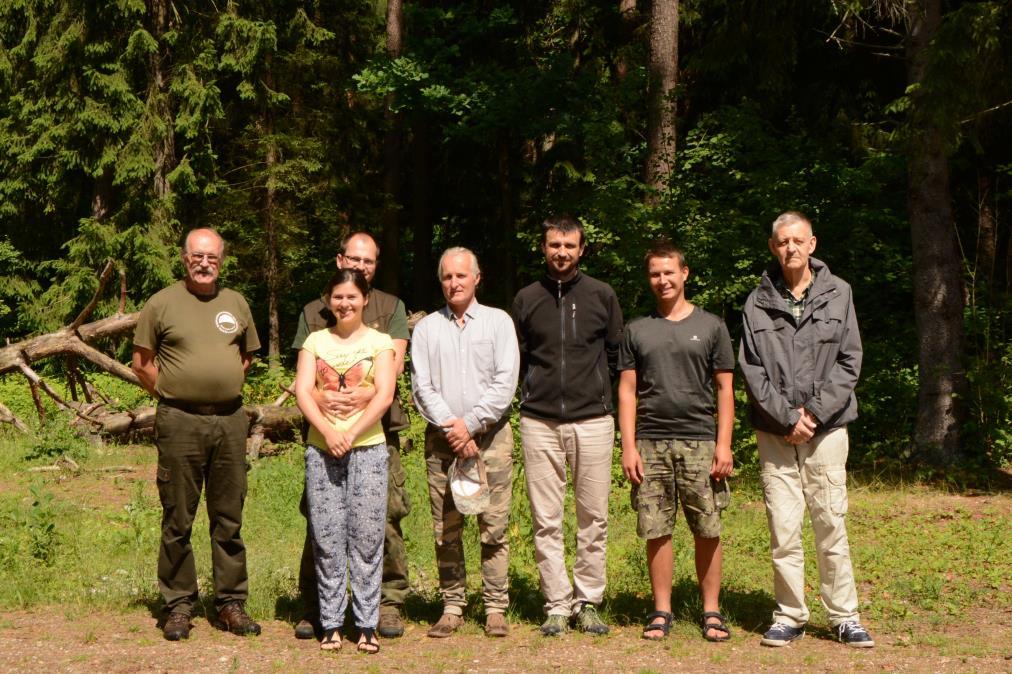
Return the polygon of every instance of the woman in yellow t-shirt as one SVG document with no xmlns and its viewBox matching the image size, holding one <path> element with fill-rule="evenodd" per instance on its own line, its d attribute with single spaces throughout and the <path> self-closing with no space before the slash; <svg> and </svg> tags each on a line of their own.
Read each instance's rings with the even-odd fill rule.
<svg viewBox="0 0 1012 674">
<path fill-rule="evenodd" d="M 355 618 L 361 634 L 357 649 L 371 654 L 380 651 L 375 631 L 378 622 L 387 498 L 388 457 L 380 419 L 392 402 L 395 380 L 392 338 L 363 324 L 361 315 L 368 300 L 368 283 L 358 270 L 340 270 L 331 279 L 324 294 L 337 321 L 334 327 L 309 334 L 299 353 L 295 389 L 298 405 L 311 426 L 306 451 L 306 487 L 320 598 L 320 620 L 324 635 L 320 648 L 333 651 L 342 648 L 341 632 L 347 604 L 346 575 L 350 575 Z M 343 419 L 331 414 L 319 406 L 313 390 L 346 390 L 359 386 L 373 386 L 376 392 L 365 408 Z"/>
</svg>

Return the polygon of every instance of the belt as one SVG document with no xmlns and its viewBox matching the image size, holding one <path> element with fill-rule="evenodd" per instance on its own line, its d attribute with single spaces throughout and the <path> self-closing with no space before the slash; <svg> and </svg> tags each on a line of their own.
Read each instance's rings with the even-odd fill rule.
<svg viewBox="0 0 1012 674">
<path fill-rule="evenodd" d="M 232 414 L 242 407 L 242 398 L 239 397 L 229 401 L 214 403 L 193 403 L 181 400 L 161 398 L 158 404 L 178 409 L 193 414 L 207 416 L 223 416 Z"/>
</svg>

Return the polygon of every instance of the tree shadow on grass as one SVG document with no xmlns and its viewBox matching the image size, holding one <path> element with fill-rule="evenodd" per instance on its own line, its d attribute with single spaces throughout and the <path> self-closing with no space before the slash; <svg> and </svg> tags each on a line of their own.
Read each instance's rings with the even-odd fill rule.
<svg viewBox="0 0 1012 674">
<path fill-rule="evenodd" d="M 131 600 L 129 607 L 143 607 L 156 622 L 156 626 L 161 629 L 168 616 L 164 601 L 160 595 L 144 595 Z M 193 606 L 191 619 L 195 622 L 202 617 L 210 623 L 213 623 L 217 613 L 214 606 L 214 595 L 201 594 Z"/>
<path fill-rule="evenodd" d="M 761 634 L 768 625 L 775 602 L 770 592 L 760 590 L 744 592 L 726 589 L 721 590 L 720 610 L 729 621 L 744 631 Z M 651 595 L 643 596 L 625 592 L 605 598 L 604 609 L 610 621 L 617 625 L 628 626 L 645 624 L 645 617 L 654 610 Z M 692 579 L 684 578 L 677 581 L 672 588 L 672 610 L 675 620 L 697 624 L 701 622 L 702 608 L 697 585 Z"/>
<path fill-rule="evenodd" d="M 301 597 L 285 594 L 277 597 L 275 601 L 274 614 L 275 619 L 295 624 L 303 618 L 304 610 L 303 603 Z"/>
<path fill-rule="evenodd" d="M 434 624 L 442 614 L 442 599 L 438 593 L 420 594 L 412 592 L 406 597 L 404 611 L 407 618 L 414 621 L 426 624 Z M 472 593 L 468 597 L 468 609 L 465 618 L 478 611 L 482 611 L 480 594 Z"/>
</svg>

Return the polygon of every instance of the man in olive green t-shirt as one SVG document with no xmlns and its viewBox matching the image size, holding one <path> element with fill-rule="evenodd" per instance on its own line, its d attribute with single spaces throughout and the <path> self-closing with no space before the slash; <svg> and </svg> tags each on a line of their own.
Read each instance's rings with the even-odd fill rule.
<svg viewBox="0 0 1012 674">
<path fill-rule="evenodd" d="M 239 635 L 260 634 L 260 628 L 243 610 L 248 591 L 245 547 L 241 537 L 242 512 L 246 491 L 245 446 L 249 423 L 242 406 L 241 394 L 245 373 L 260 345 L 248 304 L 240 294 L 218 286 L 217 281 L 225 243 L 215 231 L 201 227 L 188 234 L 181 254 L 187 277 L 155 294 L 143 307 L 135 330 L 132 367 L 146 390 L 159 400 L 154 433 L 158 450 L 157 485 L 163 510 L 158 568 L 159 587 L 165 602 L 164 638 L 174 641 L 188 638 L 193 608 L 199 597 L 190 533 L 205 481 L 218 627 Z"/>
<path fill-rule="evenodd" d="M 400 457 L 401 448 L 398 432 L 410 426 L 396 394 L 393 403 L 382 419 L 389 459 L 387 523 L 385 533 L 380 615 L 378 631 L 382 637 L 395 638 L 404 635 L 404 625 L 401 614 L 409 589 L 407 556 L 400 521 L 410 513 L 410 503 L 405 486 L 406 475 Z M 363 313 L 363 322 L 372 328 L 389 335 L 393 341 L 396 373 L 400 375 L 403 371 L 409 332 L 405 304 L 395 296 L 371 287 Z M 312 639 L 318 623 L 317 581 L 307 516 L 307 534 L 300 564 L 299 583 L 304 615 L 295 628 L 295 637 L 302 639 Z M 337 268 L 360 270 L 371 285 L 378 265 L 379 249 L 374 238 L 366 232 L 353 232 L 346 237 L 336 258 Z M 322 298 L 317 298 L 305 305 L 299 317 L 297 330 L 292 347 L 299 350 L 311 332 L 333 326 L 336 320 Z M 347 391 L 322 393 L 323 398 L 317 402 L 344 418 L 367 405 L 374 391 L 373 387 L 357 387 Z M 304 492 L 299 510 L 306 516 L 306 497 Z"/>
</svg>

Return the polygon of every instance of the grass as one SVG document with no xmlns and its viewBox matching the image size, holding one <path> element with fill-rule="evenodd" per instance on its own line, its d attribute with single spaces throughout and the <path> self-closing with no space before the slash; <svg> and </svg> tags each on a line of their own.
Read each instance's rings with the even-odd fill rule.
<svg viewBox="0 0 1012 674">
<path fill-rule="evenodd" d="M 10 609 L 59 604 L 68 611 L 160 609 L 155 570 L 160 509 L 152 479 L 157 452 L 150 446 L 90 447 L 78 457 L 82 473 L 30 473 L 30 467 L 52 463 L 52 457 L 35 454 L 31 441 L 0 435 L 0 604 Z M 998 615 L 1012 610 L 1012 560 L 1008 538 L 1008 497 L 1003 493 L 963 498 L 918 485 L 852 484 L 848 524 L 862 614 L 878 631 L 909 636 L 910 647 L 932 646 L 954 656 L 979 655 L 982 644 L 934 643 L 926 626 L 963 621 L 985 607 Z M 298 615 L 297 570 L 305 524 L 298 511 L 303 475 L 302 450 L 294 445 L 278 455 L 262 458 L 251 466 L 244 524 L 250 579 L 249 611 L 258 618 L 294 619 Z M 724 515 L 725 566 L 722 607 L 738 632 L 762 632 L 773 610 L 767 528 L 758 480 L 747 475 L 734 480 L 732 505 Z M 635 535 L 635 518 L 616 458 L 610 508 L 607 594 L 602 614 L 615 625 L 638 625 L 651 606 L 643 543 Z M 403 521 L 413 589 L 407 612 L 414 621 L 434 620 L 440 611 L 420 427 L 417 423 L 410 435 L 416 448 L 404 457 L 413 512 Z M 511 620 L 537 624 L 543 617 L 530 530 L 530 520 L 518 443 L 510 532 Z M 700 608 L 693 572 L 692 538 L 681 520 L 675 532 L 674 634 L 695 639 Z M 481 619 L 478 530 L 470 517 L 465 537 L 469 578 L 469 618 Z M 206 513 L 201 509 L 194 527 L 193 541 L 204 602 L 209 606 L 210 568 Z M 817 597 L 818 583 L 810 527 L 806 527 L 807 583 L 813 630 L 824 629 L 828 619 Z M 570 494 L 566 530 L 570 565 L 575 528 Z M 140 466 L 139 472 L 123 476 L 99 469 L 124 464 Z M 681 638 L 668 642 L 675 655 Z"/>
</svg>

